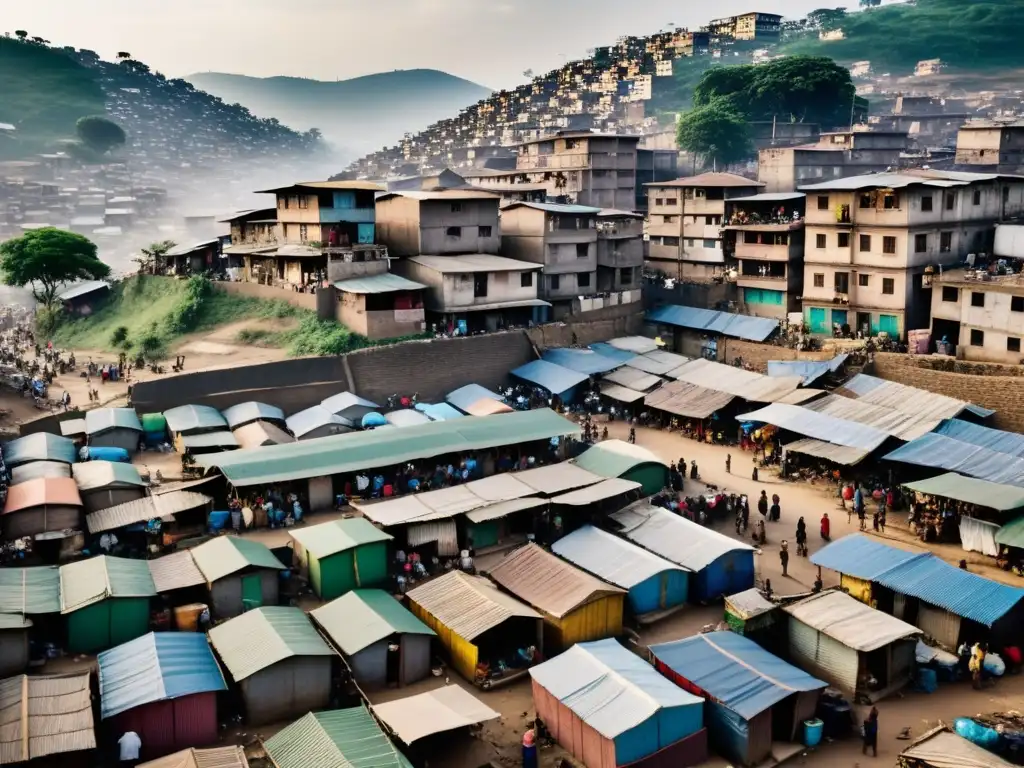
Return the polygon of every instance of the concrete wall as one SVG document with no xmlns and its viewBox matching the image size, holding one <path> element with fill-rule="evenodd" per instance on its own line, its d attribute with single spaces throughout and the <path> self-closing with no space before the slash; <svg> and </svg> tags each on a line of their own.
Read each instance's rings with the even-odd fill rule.
<svg viewBox="0 0 1024 768">
<path fill-rule="evenodd" d="M 499 221 L 499 198 L 489 199 L 443 200 L 421 201 L 419 218 L 420 228 L 420 253 L 425 255 L 486 253 L 497 254 L 501 247 L 501 231 Z M 449 233 L 451 228 L 458 228 L 458 236 Z M 481 228 L 488 228 L 489 234 L 481 234 Z"/>
<path fill-rule="evenodd" d="M 586 345 L 622 336 L 642 334 L 644 319 L 642 307 L 638 303 L 605 308 L 569 318 L 563 323 L 546 324 L 528 329 L 525 334 L 538 349 L 569 346 L 573 341 L 573 333 L 576 333 L 576 344 Z"/>
<path fill-rule="evenodd" d="M 786 347 L 758 343 L 728 338 L 720 338 L 718 342 L 718 360 L 723 363 L 732 364 L 738 356 L 746 364 L 750 364 L 757 372 L 767 373 L 767 361 L 815 361 L 828 360 L 835 356 L 836 350 L 827 344 L 823 345 L 823 349 L 816 351 L 799 351 Z"/>
<path fill-rule="evenodd" d="M 229 293 L 267 300 L 278 300 L 287 302 L 294 306 L 312 311 L 317 311 L 317 300 L 315 294 L 303 293 L 250 282 L 222 282 L 215 285 Z"/>
</svg>

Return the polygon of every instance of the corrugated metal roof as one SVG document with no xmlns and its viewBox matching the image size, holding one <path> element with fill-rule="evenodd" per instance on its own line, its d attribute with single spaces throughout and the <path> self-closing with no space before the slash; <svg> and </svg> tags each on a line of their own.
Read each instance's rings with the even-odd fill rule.
<svg viewBox="0 0 1024 768">
<path fill-rule="evenodd" d="M 1024 548 L 1024 516 L 1022 516 L 1008 522 L 996 531 L 995 536 L 995 541 L 997 545 L 1019 548 Z"/>
<path fill-rule="evenodd" d="M 203 749 L 192 748 L 171 754 L 155 760 L 140 764 L 137 768 L 249 768 L 249 764 L 245 756 L 244 748 L 237 746 Z"/>
<path fill-rule="evenodd" d="M 362 518 L 346 518 L 304 528 L 290 530 L 289 535 L 296 541 L 300 543 L 307 552 L 317 558 L 323 558 L 367 544 L 390 541 L 393 537 L 377 528 L 367 520 Z"/>
<path fill-rule="evenodd" d="M 520 207 L 524 207 L 555 214 L 578 214 L 582 215 L 586 214 L 595 215 L 601 212 L 600 208 L 595 207 L 571 204 L 543 203 L 522 201 L 513 203 L 505 207 L 503 210 L 508 210 Z"/>
<path fill-rule="evenodd" d="M 257 421 L 235 429 L 232 433 L 241 448 L 254 448 L 266 445 L 280 444 L 294 442 L 296 438 L 286 432 L 275 424 L 262 421 Z"/>
<path fill-rule="evenodd" d="M 435 690 L 373 706 L 373 711 L 405 744 L 410 745 L 420 739 L 434 734 L 478 724 L 501 717 L 499 713 L 493 710 L 458 685 L 447 685 Z"/>
<path fill-rule="evenodd" d="M 35 461 L 30 463 L 21 465 L 11 470 L 11 485 L 17 485 L 34 479 L 62 477 L 72 477 L 71 466 L 62 462 L 42 461 Z"/>
<path fill-rule="evenodd" d="M 424 413 L 433 421 L 444 421 L 459 418 L 464 418 L 466 415 L 448 403 L 437 403 L 433 404 L 425 403 L 421 403 L 416 405 L 416 409 Z"/>
<path fill-rule="evenodd" d="M 876 188 L 901 189 L 913 185 L 917 185 L 944 188 L 951 186 L 957 186 L 961 183 L 945 180 L 936 180 L 914 175 L 894 173 L 870 173 L 809 185 L 800 185 L 799 190 L 805 192 L 828 191 L 853 191 Z"/>
<path fill-rule="evenodd" d="M 38 676 L 19 675 L 0 681 L 0 765 L 22 763 L 49 755 L 95 749 L 96 745 L 90 687 L 90 671 L 84 671 L 71 674 Z"/>
<path fill-rule="evenodd" d="M 652 452 L 640 446 L 619 440 L 605 440 L 587 449 L 573 461 L 578 467 L 604 478 L 616 478 L 643 464 L 658 464 L 668 469 L 662 460 Z"/>
<path fill-rule="evenodd" d="M 866 449 L 843 446 L 810 438 L 804 438 L 788 444 L 783 447 L 787 453 L 799 453 L 824 459 L 834 463 L 846 466 L 852 466 L 862 461 L 870 455 L 872 451 Z"/>
<path fill-rule="evenodd" d="M 362 589 L 352 591 L 314 610 L 309 614 L 343 653 L 353 655 L 367 647 L 394 634 L 411 634 L 435 636 L 435 633 L 388 593 L 382 590 Z"/>
<path fill-rule="evenodd" d="M 726 365 L 704 359 L 696 359 L 671 372 L 672 378 L 709 389 L 726 393 L 753 402 L 775 402 L 790 395 L 800 387 L 800 376 L 786 377 L 771 377 L 733 366 Z"/>
<path fill-rule="evenodd" d="M 726 611 L 731 612 L 745 620 L 765 614 L 774 610 L 777 606 L 764 597 L 757 588 L 751 588 L 724 598 Z"/>
<path fill-rule="evenodd" d="M 206 584 L 206 579 L 196 565 L 190 550 L 182 550 L 147 561 L 157 593 L 162 593 L 177 589 Z"/>
<path fill-rule="evenodd" d="M 407 759 L 394 746 L 367 709 L 362 706 L 349 709 L 310 713 L 288 726 L 264 742 L 264 748 L 276 768 L 412 768 Z"/>
<path fill-rule="evenodd" d="M 858 401 L 891 408 L 915 415 L 921 420 L 933 420 L 937 422 L 947 418 L 952 418 L 969 409 L 981 415 L 993 415 L 994 411 L 979 408 L 971 403 L 921 389 L 882 379 L 865 374 L 858 374 L 845 383 L 837 392 Z"/>
<path fill-rule="evenodd" d="M 593 526 L 587 525 L 560 539 L 552 545 L 552 551 L 558 555 L 612 584 L 628 590 L 648 579 L 667 571 L 686 571 L 687 569 L 651 553 L 621 538 Z"/>
<path fill-rule="evenodd" d="M 288 569 L 265 545 L 259 542 L 232 535 L 223 535 L 207 541 L 191 550 L 196 564 L 209 584 L 227 576 L 249 567 L 266 568 L 282 571 Z"/>
<path fill-rule="evenodd" d="M 749 196 L 734 198 L 729 198 L 729 203 L 746 202 L 781 202 L 799 199 L 806 199 L 806 194 L 799 192 L 778 192 L 774 193 L 763 193 Z"/>
<path fill-rule="evenodd" d="M 305 613 L 297 607 L 265 606 L 244 613 L 212 628 L 209 632 L 209 639 L 234 680 L 238 682 L 283 660 L 298 656 L 331 656 L 335 653 L 320 636 Z"/>
<path fill-rule="evenodd" d="M 182 438 L 182 446 L 187 449 L 206 448 L 216 448 L 233 449 L 238 447 L 237 440 L 232 432 L 224 430 L 218 430 L 204 433 L 184 435 Z"/>
<path fill-rule="evenodd" d="M 913 440 L 928 432 L 938 424 L 937 420 L 924 418 L 917 414 L 913 414 L 887 407 L 879 406 L 835 394 L 830 394 L 805 405 L 808 409 L 847 421 L 859 423 L 875 428 L 901 440 Z"/>
<path fill-rule="evenodd" d="M 540 493 L 552 495 L 575 489 L 597 484 L 603 481 L 604 476 L 583 468 L 572 462 L 563 462 L 534 468 L 514 473 L 515 478 L 520 482 Z"/>
<path fill-rule="evenodd" d="M 837 591 L 826 591 L 784 606 L 783 610 L 794 618 L 846 646 L 860 652 L 874 651 L 898 640 L 920 634 L 919 629 L 890 615 L 874 609 L 845 593 Z"/>
<path fill-rule="evenodd" d="M 471 405 L 482 399 L 490 399 L 501 402 L 502 396 L 478 384 L 472 383 L 459 388 L 453 391 L 447 395 L 446 401 L 460 410 L 466 411 L 466 407 Z"/>
<path fill-rule="evenodd" d="M 72 465 L 77 459 L 77 452 L 74 442 L 68 438 L 49 433 L 36 433 L 7 442 L 2 448 L 2 453 L 6 466 L 10 468 L 32 461 L 57 461 Z"/>
<path fill-rule="evenodd" d="M 466 518 L 471 522 L 476 524 L 505 517 L 515 512 L 543 507 L 548 504 L 549 500 L 541 498 L 525 498 L 492 503 L 487 506 L 476 509 L 466 513 Z"/>
<path fill-rule="evenodd" d="M 542 264 L 514 259 L 490 254 L 464 254 L 466 255 L 437 256 L 421 255 L 409 257 L 410 261 L 442 274 L 449 273 L 461 273 L 525 271 L 539 270 L 543 268 Z M 548 304 L 537 300 L 530 300 L 536 304 Z M 480 306 L 473 306 L 473 310 L 479 310 Z"/>
<path fill-rule="evenodd" d="M 147 562 L 101 555 L 84 560 L 72 562 L 60 567 L 60 586 L 61 614 L 67 614 L 110 597 L 152 597 L 157 593 Z"/>
<path fill-rule="evenodd" d="M 659 507 L 654 507 L 644 500 L 611 515 L 611 519 L 623 527 L 622 533 L 626 538 L 652 552 L 694 572 L 704 569 L 725 554 L 736 551 L 753 551 L 752 547 Z"/>
<path fill-rule="evenodd" d="M 16 614 L 0 613 L 0 630 L 10 630 L 27 629 L 33 627 L 33 622 L 26 617 L 20 614 Z"/>
<path fill-rule="evenodd" d="M 554 504 L 560 504 L 572 506 L 580 506 L 593 504 L 628 493 L 638 491 L 643 487 L 641 483 L 620 478 L 610 478 L 594 485 L 554 497 L 550 501 Z"/>
<path fill-rule="evenodd" d="M 958 568 L 933 555 L 907 561 L 880 574 L 873 580 L 892 590 L 918 599 L 949 611 L 954 614 L 990 627 L 1018 604 L 1024 597 L 1024 589 L 1008 586 Z"/>
<path fill-rule="evenodd" d="M 546 408 L 476 418 L 437 422 L 400 429 L 364 432 L 320 438 L 288 444 L 197 457 L 197 463 L 208 468 L 217 467 L 234 486 L 244 486 L 309 478 L 375 468 L 448 454 L 530 442 L 579 433 L 579 426 Z"/>
<path fill-rule="evenodd" d="M 663 709 L 681 707 L 703 707 L 703 700 L 683 690 L 658 673 L 651 665 L 612 639 L 577 644 L 563 653 L 529 670 L 532 678 L 589 726 L 608 739 L 613 739 L 639 725 Z"/>
<path fill-rule="evenodd" d="M 224 410 L 222 414 L 230 429 L 232 430 L 258 420 L 282 422 L 285 420 L 285 414 L 280 408 L 256 401 L 250 401 L 232 406 Z"/>
<path fill-rule="evenodd" d="M 627 366 L 625 366 L 603 376 L 603 380 L 637 391 L 646 392 L 661 384 L 663 380 L 658 376 Z"/>
<path fill-rule="evenodd" d="M 810 559 L 812 564 L 823 567 L 864 580 L 873 580 L 883 573 L 897 566 L 917 558 L 926 557 L 926 553 L 908 551 L 892 547 L 864 534 L 855 534 L 840 538 L 813 554 Z"/>
<path fill-rule="evenodd" d="M 427 415 L 415 409 L 406 408 L 389 412 L 384 415 L 385 419 L 391 426 L 402 427 L 418 425 L 429 423 L 432 421 Z"/>
<path fill-rule="evenodd" d="M 925 480 L 903 484 L 906 488 L 929 495 L 954 499 L 1001 511 L 1015 510 L 1024 507 L 1024 488 L 994 483 L 969 477 L 955 473 L 947 473 L 942 475 Z"/>
<path fill-rule="evenodd" d="M 385 273 L 376 275 L 333 282 L 334 287 L 342 292 L 356 294 L 377 294 L 393 292 L 420 290 L 427 287 L 425 285 L 408 279 L 399 275 L 390 273 Z"/>
<path fill-rule="evenodd" d="M 646 406 L 687 418 L 707 418 L 733 401 L 735 397 L 731 394 L 699 386 L 683 381 L 674 381 L 666 384 L 647 395 L 643 400 Z"/>
<path fill-rule="evenodd" d="M 163 413 L 167 421 L 168 429 L 173 433 L 187 433 L 204 430 L 227 429 L 227 422 L 222 414 L 217 409 L 203 405 L 186 405 L 169 409 Z"/>
<path fill-rule="evenodd" d="M 465 640 L 471 641 L 486 631 L 500 625 L 509 618 L 516 617 L 541 619 L 540 615 L 518 600 L 501 592 L 486 579 L 466 574 L 460 571 L 453 571 L 413 589 L 407 597 L 439 620 L 442 624 Z"/>
<path fill-rule="evenodd" d="M 900 764 L 904 765 L 914 761 L 913 765 L 924 765 L 930 768 L 1012 768 L 1012 764 L 996 754 L 948 730 L 945 725 L 940 728 L 929 732 L 917 740 L 900 754 Z"/>
<path fill-rule="evenodd" d="M 340 431 L 350 432 L 353 423 L 336 415 L 323 406 L 318 405 L 309 408 L 287 417 L 286 423 L 290 432 L 299 438 L 325 425 L 334 425 Z"/>
<path fill-rule="evenodd" d="M 656 658 L 682 677 L 707 693 L 717 701 L 745 719 L 750 719 L 797 692 L 821 690 L 827 687 L 827 683 L 817 679 L 768 652 L 747 637 L 729 631 L 719 631 L 652 646 L 650 650 Z"/>
<path fill-rule="evenodd" d="M 60 477 L 46 477 L 31 480 L 9 487 L 4 507 L 0 514 L 8 514 L 35 507 L 51 505 L 81 506 L 82 503 L 77 486 L 72 478 Z"/>
<path fill-rule="evenodd" d="M 106 488 L 146 487 L 147 483 L 142 479 L 137 467 L 128 463 L 99 460 L 78 463 L 72 466 L 72 474 L 81 492 Z"/>
<path fill-rule="evenodd" d="M 326 181 L 298 182 L 277 188 L 257 191 L 256 194 L 269 194 L 288 191 L 294 189 L 303 188 L 321 190 L 356 190 L 380 192 L 385 191 L 385 187 L 379 184 L 363 180 L 350 180 L 348 181 Z"/>
<path fill-rule="evenodd" d="M 591 349 L 561 348 L 553 348 L 545 351 L 542 356 L 545 361 L 582 374 L 593 375 L 609 372 L 624 365 L 617 360 L 606 357 Z"/>
<path fill-rule="evenodd" d="M 85 415 L 86 433 L 90 435 L 96 435 L 116 428 L 132 430 L 142 432 L 142 425 L 134 409 L 128 408 L 101 408 L 87 411 Z"/>
<path fill-rule="evenodd" d="M 589 380 L 588 375 L 541 360 L 535 360 L 511 371 L 511 375 L 537 385 L 556 395 L 566 393 L 574 387 Z"/>
<path fill-rule="evenodd" d="M 978 447 L 1020 458 L 1024 458 L 1024 435 L 1015 432 L 993 429 L 957 419 L 944 420 L 934 431 L 937 434 Z"/>
<path fill-rule="evenodd" d="M 606 343 L 612 347 L 619 350 L 635 354 L 645 354 L 659 349 L 659 346 L 655 340 L 644 336 L 628 336 L 624 337 L 618 337 L 610 340 Z"/>
<path fill-rule="evenodd" d="M 804 407 L 778 403 L 774 403 L 760 410 L 736 416 L 738 420 L 770 424 L 792 432 L 839 445 L 871 451 L 883 444 L 890 437 L 886 433 L 869 426 L 823 414 Z"/>
<path fill-rule="evenodd" d="M 600 390 L 601 394 L 614 400 L 625 403 L 631 403 L 636 402 L 645 398 L 645 393 L 633 390 L 628 388 L 613 384 L 602 384 Z"/>
<path fill-rule="evenodd" d="M 707 172 L 695 176 L 676 179 L 671 181 L 651 182 L 644 185 L 651 187 L 673 187 L 696 188 L 718 187 L 739 188 L 746 187 L 755 188 L 764 187 L 765 183 L 734 174 L 723 172 Z"/>
<path fill-rule="evenodd" d="M 838 371 L 849 355 L 841 354 L 828 361 L 767 361 L 767 375 L 773 377 L 784 377 L 801 376 L 803 386 L 809 386 L 824 375 Z"/>
<path fill-rule="evenodd" d="M 10 567 L 0 568 L 0 613 L 9 613 L 34 615 L 59 612 L 61 608 L 60 599 L 60 575 L 58 566 L 37 566 L 39 567 L 18 568 Z"/>
<path fill-rule="evenodd" d="M 624 364 L 628 367 L 652 375 L 665 376 L 690 361 L 688 358 L 659 350 L 635 356 Z"/>
<path fill-rule="evenodd" d="M 938 433 L 928 433 L 885 455 L 884 459 L 951 471 L 996 483 L 1024 487 L 1024 459 L 980 447 Z"/>
<path fill-rule="evenodd" d="M 647 319 L 651 322 L 697 330 L 710 334 L 718 334 L 758 342 L 763 342 L 779 329 L 779 321 L 768 318 L 763 318 L 679 305 L 667 305 L 648 312 Z"/>
<path fill-rule="evenodd" d="M 109 290 L 110 282 L 96 280 L 98 281 L 88 281 L 75 286 L 60 293 L 58 296 L 62 301 L 67 301 L 99 291 L 104 290 Z M 105 217 L 101 216 L 95 217 L 75 217 L 79 219 L 87 219 L 91 220 L 98 226 L 105 224 Z M 88 222 L 83 221 L 82 225 L 88 225 Z"/>
<path fill-rule="evenodd" d="M 328 411 L 347 419 L 358 419 L 367 412 L 376 410 L 380 408 L 378 404 L 347 391 L 336 394 L 321 401 L 320 405 Z"/>
<path fill-rule="evenodd" d="M 60 422 L 60 428 L 62 436 L 71 438 L 86 434 L 86 420 L 83 418 L 79 419 L 68 419 Z"/>
<path fill-rule="evenodd" d="M 97 658 L 98 678 L 101 703 L 101 719 L 106 719 L 141 705 L 201 693 L 227 690 L 225 681 L 204 634 L 187 632 L 151 632 L 143 636 L 100 653 Z"/>
<path fill-rule="evenodd" d="M 159 518 L 166 520 L 181 512 L 202 507 L 211 503 L 213 498 L 200 493 L 187 491 L 175 491 L 136 499 L 91 513 L 86 516 L 86 524 L 90 533 L 98 533 L 140 523 Z"/>
<path fill-rule="evenodd" d="M 607 584 L 553 555 L 534 543 L 529 543 L 508 554 L 489 571 L 488 575 L 501 586 L 525 602 L 551 616 L 561 618 L 587 603 L 614 594 L 621 594 L 622 590 Z"/>
</svg>

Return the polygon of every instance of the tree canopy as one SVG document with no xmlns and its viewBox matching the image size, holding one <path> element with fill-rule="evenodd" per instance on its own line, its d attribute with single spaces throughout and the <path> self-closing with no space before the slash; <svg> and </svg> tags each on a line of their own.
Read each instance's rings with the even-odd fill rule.
<svg viewBox="0 0 1024 768">
<path fill-rule="evenodd" d="M 742 161 L 751 155 L 753 151 L 748 122 L 727 100 L 714 100 L 688 112 L 680 119 L 677 129 L 677 144 L 682 149 L 726 165 Z"/>
<path fill-rule="evenodd" d="M 126 138 L 124 130 L 116 123 L 106 117 L 95 115 L 80 118 L 76 124 L 76 131 L 79 138 L 86 146 L 100 153 L 105 153 L 113 149 L 124 145 Z"/>
<path fill-rule="evenodd" d="M 30 286 L 37 301 L 45 307 L 55 306 L 58 291 L 63 284 L 89 279 L 98 280 L 110 275 L 110 267 L 98 258 L 96 245 L 81 235 L 51 227 L 28 232 L 20 237 L 0 243 L 0 270 L 5 284 L 19 287 Z"/>
</svg>

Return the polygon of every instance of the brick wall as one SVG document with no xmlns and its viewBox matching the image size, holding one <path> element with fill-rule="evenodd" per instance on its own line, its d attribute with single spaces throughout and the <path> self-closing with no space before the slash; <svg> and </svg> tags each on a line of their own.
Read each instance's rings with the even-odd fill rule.
<svg viewBox="0 0 1024 768">
<path fill-rule="evenodd" d="M 528 338 L 541 350 L 556 347 L 563 347 L 571 345 L 573 332 L 577 337 L 577 343 L 584 346 L 622 336 L 637 335 L 642 332 L 644 321 L 642 305 L 631 304 L 597 310 L 561 323 L 552 323 L 531 328 L 526 331 Z"/>
<path fill-rule="evenodd" d="M 1021 367 L 990 364 L 978 364 L 941 357 L 900 355 L 891 353 L 879 353 L 865 371 L 881 378 L 971 402 L 996 411 L 991 426 L 1024 433 L 1024 372 Z"/>
<path fill-rule="evenodd" d="M 838 351 L 826 344 L 822 350 L 814 351 L 799 351 L 786 347 L 732 339 L 724 338 L 719 340 L 718 351 L 718 358 L 720 362 L 732 364 L 737 357 L 742 358 L 743 362 L 752 366 L 756 370 L 763 373 L 767 371 L 767 361 L 787 361 L 802 360 L 807 361 L 828 360 L 835 356 Z"/>
<path fill-rule="evenodd" d="M 317 311 L 317 298 L 316 294 L 300 293 L 290 290 L 246 282 L 217 282 L 216 287 L 230 293 L 271 301 L 276 300 L 284 301 L 294 306 L 312 311 Z"/>
</svg>

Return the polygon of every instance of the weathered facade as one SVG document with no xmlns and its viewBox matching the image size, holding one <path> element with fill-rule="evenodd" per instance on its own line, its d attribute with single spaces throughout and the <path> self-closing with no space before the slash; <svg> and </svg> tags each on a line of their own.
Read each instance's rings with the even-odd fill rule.
<svg viewBox="0 0 1024 768">
<path fill-rule="evenodd" d="M 387 246 L 391 256 L 444 255 L 472 254 L 477 253 L 498 254 L 501 244 L 499 217 L 499 196 L 486 191 L 458 189 L 429 192 L 410 191 L 390 193 L 380 197 L 376 200 L 378 236 L 380 242 Z"/>
<path fill-rule="evenodd" d="M 847 131 L 821 134 L 818 143 L 787 147 L 771 147 L 760 150 L 758 161 L 758 178 L 764 185 L 764 192 L 793 192 L 803 185 L 829 181 L 859 174 L 883 172 L 900 168 L 900 159 L 908 144 L 906 133 L 882 131 Z"/>
</svg>

